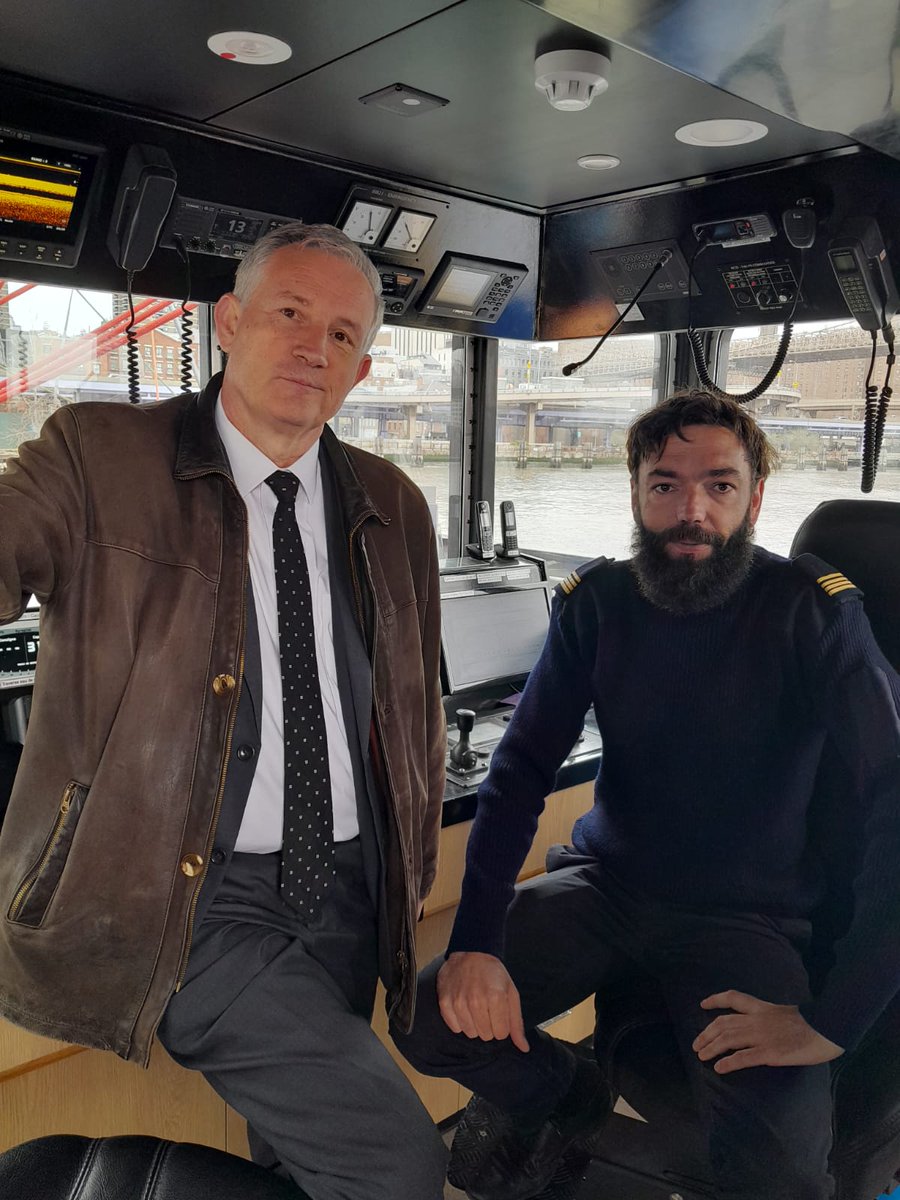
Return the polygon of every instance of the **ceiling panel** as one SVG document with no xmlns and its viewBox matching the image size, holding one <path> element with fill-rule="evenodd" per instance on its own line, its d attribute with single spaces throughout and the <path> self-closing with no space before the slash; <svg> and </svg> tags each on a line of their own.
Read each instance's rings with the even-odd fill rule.
<svg viewBox="0 0 900 1200">
<path fill-rule="evenodd" d="M 152 109 L 195 119 L 204 119 L 447 7 L 450 0 L 263 0 L 218 0 L 214 3 L 157 0 L 141 4 L 115 0 L 32 0 L 27 4 L 3 4 L 0 68 Z M 277 37 L 293 47 L 292 57 L 279 65 L 258 66 L 222 61 L 209 51 L 206 39 L 216 32 L 246 30 Z"/>
<path fill-rule="evenodd" d="M 848 144 L 841 136 L 809 130 L 622 46 L 613 46 L 609 90 L 584 112 L 569 113 L 554 111 L 534 86 L 533 59 L 543 43 L 567 33 L 578 43 L 578 30 L 524 0 L 468 0 L 222 115 L 213 122 L 221 127 L 375 168 L 381 173 L 466 189 L 504 201 L 544 208 Z M 713 117 L 741 117 L 760 120 L 770 128 L 768 137 L 752 145 L 714 149 L 684 146 L 673 137 L 680 124 Z M 360 96 L 398 81 L 447 98 L 449 105 L 413 118 L 403 118 L 359 103 Z M 586 153 L 614 154 L 623 161 L 618 169 L 603 174 L 581 170 L 575 160 Z"/>
<path fill-rule="evenodd" d="M 578 0 L 528 0 L 537 6 L 602 37 L 608 37 L 809 127 L 837 131 L 900 158 L 900 8 L 895 0 L 760 0 L 729 4 L 714 0 Z"/>
</svg>

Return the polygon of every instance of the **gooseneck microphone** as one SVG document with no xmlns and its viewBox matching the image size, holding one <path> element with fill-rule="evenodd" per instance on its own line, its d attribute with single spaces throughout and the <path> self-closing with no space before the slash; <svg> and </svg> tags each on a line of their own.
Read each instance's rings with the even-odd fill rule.
<svg viewBox="0 0 900 1200">
<path fill-rule="evenodd" d="M 638 290 L 636 294 L 609 329 L 604 333 L 590 353 L 582 360 L 574 363 L 566 364 L 562 369 L 562 374 L 567 377 L 589 362 L 600 349 L 606 340 L 619 326 L 625 319 L 656 274 L 666 266 L 673 256 L 671 249 L 666 249 L 661 252 L 659 259 L 652 268 L 644 282 Z"/>
</svg>

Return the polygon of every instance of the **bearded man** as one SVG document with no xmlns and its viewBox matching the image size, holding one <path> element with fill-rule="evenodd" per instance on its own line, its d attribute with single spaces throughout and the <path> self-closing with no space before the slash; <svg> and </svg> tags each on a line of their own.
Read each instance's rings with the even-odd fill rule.
<svg viewBox="0 0 900 1200">
<path fill-rule="evenodd" d="M 830 1196 L 830 1062 L 855 1045 L 900 987 L 897 888 L 885 888 L 900 854 L 900 680 L 875 644 L 856 587 L 812 555 L 789 560 L 753 546 L 752 537 L 774 453 L 754 420 L 737 404 L 702 391 L 670 398 L 637 419 L 627 437 L 635 531 L 633 559 L 588 563 L 558 587 L 547 642 L 480 790 L 460 905 L 447 954 L 422 973 L 413 1035 L 396 1034 L 402 1050 L 421 1071 L 452 1076 L 477 1094 L 457 1134 L 448 1177 L 475 1200 L 529 1200 L 546 1187 L 568 1149 L 600 1128 L 610 1108 L 610 1091 L 598 1067 L 536 1027 L 591 994 L 604 992 L 636 974 L 653 976 L 662 988 L 707 1133 L 717 1200 L 823 1200 Z M 866 841 L 852 923 L 823 986 L 812 996 L 803 956 L 825 884 L 807 818 L 824 747 L 830 737 L 853 774 Z M 592 703 L 604 742 L 593 808 L 575 823 L 571 845 L 551 850 L 547 874 L 513 889 L 547 795 Z"/>
</svg>

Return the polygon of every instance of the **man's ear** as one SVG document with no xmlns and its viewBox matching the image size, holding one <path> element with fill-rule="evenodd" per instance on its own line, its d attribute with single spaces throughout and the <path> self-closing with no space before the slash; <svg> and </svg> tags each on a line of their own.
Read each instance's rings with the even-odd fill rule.
<svg viewBox="0 0 900 1200">
<path fill-rule="evenodd" d="M 636 523 L 640 523 L 640 515 L 637 477 L 633 474 L 630 478 L 630 485 L 631 507 L 633 517 Z"/>
<path fill-rule="evenodd" d="M 241 311 L 240 301 L 233 292 L 228 292 L 222 296 L 216 304 L 214 310 L 215 323 L 218 342 L 224 352 L 228 353 L 234 340 Z"/>
<path fill-rule="evenodd" d="M 762 478 L 757 481 L 752 490 L 748 516 L 749 520 L 750 526 L 754 527 L 759 516 L 765 487 L 765 479 Z"/>
<path fill-rule="evenodd" d="M 364 379 L 368 376 L 372 364 L 372 360 L 371 356 L 367 354 L 362 358 L 354 383 L 354 387 L 360 383 Z"/>
</svg>

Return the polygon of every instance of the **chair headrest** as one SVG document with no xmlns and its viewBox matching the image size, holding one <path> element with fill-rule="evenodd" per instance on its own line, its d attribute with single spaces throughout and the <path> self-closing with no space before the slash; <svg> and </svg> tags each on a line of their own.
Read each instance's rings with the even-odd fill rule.
<svg viewBox="0 0 900 1200">
<path fill-rule="evenodd" d="M 823 502 L 803 521 L 793 541 L 790 554 L 813 553 L 846 575 L 864 594 L 864 607 L 880 647 L 896 670 L 900 668 L 900 502 L 861 500 L 833 500 Z"/>
</svg>

